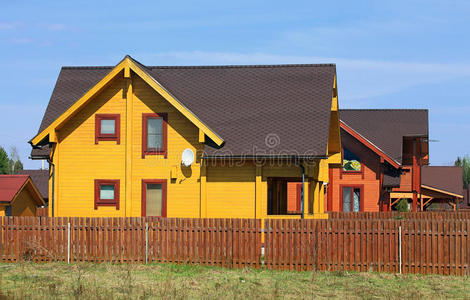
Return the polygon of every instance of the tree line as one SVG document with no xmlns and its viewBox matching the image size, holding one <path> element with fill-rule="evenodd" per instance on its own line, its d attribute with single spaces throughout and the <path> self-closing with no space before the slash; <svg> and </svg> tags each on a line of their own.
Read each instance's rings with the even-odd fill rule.
<svg viewBox="0 0 470 300">
<path fill-rule="evenodd" d="M 11 147 L 10 151 L 10 155 L 6 152 L 4 148 L 0 146 L 0 174 L 16 174 L 20 171 L 23 170 L 23 165 L 18 154 L 16 147 Z"/>
</svg>

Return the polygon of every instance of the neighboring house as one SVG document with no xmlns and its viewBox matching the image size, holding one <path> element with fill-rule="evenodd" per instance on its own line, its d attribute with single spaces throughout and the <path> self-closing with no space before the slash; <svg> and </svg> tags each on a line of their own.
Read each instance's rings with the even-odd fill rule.
<svg viewBox="0 0 470 300">
<path fill-rule="evenodd" d="M 30 156 L 34 159 L 50 159 L 49 216 L 127 216 L 254 218 L 287 217 L 300 218 L 302 211 L 296 210 L 292 216 L 287 209 L 288 182 L 305 181 L 301 192 L 305 218 L 327 218 L 324 209 L 324 183 L 328 181 L 328 165 L 341 165 L 341 149 L 335 65 L 200 66 L 182 67 L 158 67 L 144 66 L 127 55 L 116 67 L 63 67 L 60 73 L 38 133 L 30 142 L 34 148 Z"/>
<path fill-rule="evenodd" d="M 343 163 L 341 168 L 330 168 L 327 201 L 327 211 L 389 211 L 402 198 L 408 199 L 413 211 L 425 209 L 433 202 L 449 202 L 453 205 L 461 199 L 462 193 L 453 188 L 463 182 L 456 172 L 446 172 L 447 167 L 428 167 L 429 156 L 428 152 L 428 110 L 398 109 L 355 109 L 340 111 L 340 115 Z"/>
<path fill-rule="evenodd" d="M 35 216 L 37 207 L 44 205 L 44 202 L 39 192 L 31 179 L 28 175 L 0 175 L 0 216 Z"/>
<path fill-rule="evenodd" d="M 37 188 L 41 195 L 44 201 L 46 206 L 47 206 L 48 202 L 49 192 L 49 170 L 40 169 L 38 170 L 22 170 L 17 173 L 20 174 L 25 174 L 30 176 L 34 184 Z"/>
</svg>

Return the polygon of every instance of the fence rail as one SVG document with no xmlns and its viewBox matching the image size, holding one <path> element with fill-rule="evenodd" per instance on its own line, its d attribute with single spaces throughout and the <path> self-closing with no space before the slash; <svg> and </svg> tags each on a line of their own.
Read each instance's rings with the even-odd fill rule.
<svg viewBox="0 0 470 300">
<path fill-rule="evenodd" d="M 470 211 L 455 211 L 417 212 L 403 212 L 392 211 L 388 212 L 328 212 L 329 219 L 356 219 L 360 220 L 365 219 L 378 219 L 382 220 L 389 219 L 411 219 L 438 220 L 461 219 L 466 220 L 470 219 Z"/>
<path fill-rule="evenodd" d="M 17 262 L 23 260 L 30 260 L 38 262 L 60 261 L 83 262 L 124 262 L 141 263 L 152 262 L 214 265 L 232 268 L 248 267 L 287 270 L 306 270 L 333 271 L 338 270 L 399 272 L 401 265 L 402 273 L 469 275 L 470 261 L 470 219 L 360 219 L 303 220 L 271 219 L 265 221 L 263 230 L 261 220 L 247 219 L 195 219 L 151 218 L 60 218 L 38 217 L 0 217 L 0 262 Z M 263 233 L 265 254 L 262 258 L 262 237 Z"/>
</svg>

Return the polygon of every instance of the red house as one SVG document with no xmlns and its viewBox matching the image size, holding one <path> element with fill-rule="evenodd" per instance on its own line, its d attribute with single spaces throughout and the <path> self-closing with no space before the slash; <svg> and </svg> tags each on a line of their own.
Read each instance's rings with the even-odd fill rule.
<svg viewBox="0 0 470 300">
<path fill-rule="evenodd" d="M 340 111 L 340 120 L 343 161 L 341 168 L 330 168 L 330 181 L 327 188 L 326 207 L 328 211 L 391 211 L 400 199 L 408 199 L 412 211 L 424 210 L 432 204 L 437 202 L 451 204 L 450 208 L 455 208 L 455 204 L 463 198 L 462 189 L 457 187 L 462 185 L 461 169 L 445 167 L 429 167 L 428 126 L 428 111 L 411 109 L 350 109 Z M 446 176 L 445 180 L 439 178 Z"/>
</svg>

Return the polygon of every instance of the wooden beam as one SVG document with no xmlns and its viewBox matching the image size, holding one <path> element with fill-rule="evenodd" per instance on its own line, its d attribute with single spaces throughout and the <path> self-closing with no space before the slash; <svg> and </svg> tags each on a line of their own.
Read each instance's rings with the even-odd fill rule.
<svg viewBox="0 0 470 300">
<path fill-rule="evenodd" d="M 205 132 L 204 134 L 203 130 L 199 129 L 199 141 L 200 143 L 204 143 L 205 141 Z"/>
</svg>

